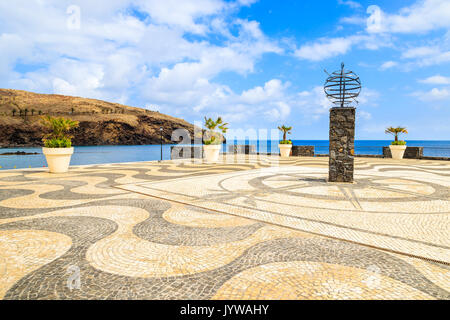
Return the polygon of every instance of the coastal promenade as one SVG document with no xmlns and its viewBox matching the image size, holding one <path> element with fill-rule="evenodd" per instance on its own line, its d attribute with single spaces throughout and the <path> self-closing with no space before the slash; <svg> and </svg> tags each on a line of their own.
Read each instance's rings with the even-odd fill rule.
<svg viewBox="0 0 450 320">
<path fill-rule="evenodd" d="M 450 299 L 450 161 L 355 158 L 355 184 L 327 183 L 328 157 L 294 157 L 282 160 L 277 156 L 240 156 L 227 158 L 215 164 L 183 160 L 79 166 L 73 166 L 68 174 L 48 174 L 45 168 L 0 171 L 0 299 Z"/>
</svg>

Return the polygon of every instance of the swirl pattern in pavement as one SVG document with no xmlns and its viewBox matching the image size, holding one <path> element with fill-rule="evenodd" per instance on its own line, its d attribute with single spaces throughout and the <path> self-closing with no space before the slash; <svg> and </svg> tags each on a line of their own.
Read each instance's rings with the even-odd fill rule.
<svg viewBox="0 0 450 320">
<path fill-rule="evenodd" d="M 232 203 L 243 208 L 260 208 L 262 203 L 273 212 L 277 202 L 286 197 L 307 198 L 310 204 L 328 210 L 326 199 L 339 212 L 353 212 L 358 205 L 366 209 L 368 215 L 376 216 L 381 213 L 371 207 L 389 180 L 389 190 L 383 190 L 383 200 L 394 204 L 405 200 L 414 202 L 427 201 L 427 226 L 436 230 L 434 239 L 423 234 L 414 241 L 431 242 L 445 248 L 449 233 L 439 228 L 445 227 L 445 206 L 448 199 L 448 164 L 435 161 L 411 161 L 407 167 L 388 160 L 356 159 L 356 170 L 377 170 L 376 177 L 367 173 L 356 187 L 348 189 L 342 186 L 325 190 L 320 178 L 327 158 L 294 158 L 280 161 L 276 156 L 219 163 L 215 165 L 178 161 L 101 165 L 73 167 L 68 174 L 51 175 L 42 170 L 0 171 L 0 298 L 7 299 L 450 299 L 450 271 L 446 264 L 431 262 L 346 241 L 321 237 L 323 230 L 301 231 L 295 226 L 283 227 L 280 222 L 234 212 L 230 215 L 208 209 L 221 209 L 220 205 Z M 194 201 L 170 202 L 141 194 L 139 188 L 169 184 L 183 177 L 188 181 L 221 178 L 217 184 L 202 184 L 205 194 Z M 400 212 L 389 223 L 408 223 L 421 212 Z M 80 287 L 72 287 L 73 270 L 79 270 Z M 253 170 L 269 167 L 278 162 L 281 168 L 258 171 Z M 389 234 L 400 243 L 403 235 Z M 215 206 L 201 208 L 202 200 Z M 394 212 L 395 206 L 384 211 Z M 298 172 L 302 168 L 309 173 Z"/>
<path fill-rule="evenodd" d="M 444 262 L 450 264 L 450 182 L 441 175 L 448 171 L 434 171 L 434 166 L 425 170 L 417 168 L 413 171 L 403 172 L 409 167 L 374 163 L 367 169 L 357 169 L 354 184 L 330 183 L 326 181 L 327 167 L 293 166 L 252 170 L 196 177 L 172 179 L 164 181 L 133 184 L 119 186 L 120 189 L 137 192 L 162 199 L 193 205 L 200 208 L 212 210 L 327 236 L 355 242 L 392 251 Z"/>
</svg>

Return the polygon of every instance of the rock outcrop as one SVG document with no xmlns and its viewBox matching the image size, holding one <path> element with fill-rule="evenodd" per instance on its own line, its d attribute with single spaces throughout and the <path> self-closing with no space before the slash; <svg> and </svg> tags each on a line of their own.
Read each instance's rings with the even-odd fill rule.
<svg viewBox="0 0 450 320">
<path fill-rule="evenodd" d="M 0 147 L 29 146 L 41 146 L 44 129 L 39 122 L 43 115 L 61 116 L 79 121 L 80 125 L 73 133 L 73 145 L 129 145 L 160 144 L 160 127 L 163 127 L 163 143 L 171 143 L 171 136 L 173 131 L 180 128 L 188 130 L 193 138 L 194 126 L 186 121 L 157 112 L 98 100 L 58 95 L 39 94 L 25 91 L 0 89 Z"/>
</svg>

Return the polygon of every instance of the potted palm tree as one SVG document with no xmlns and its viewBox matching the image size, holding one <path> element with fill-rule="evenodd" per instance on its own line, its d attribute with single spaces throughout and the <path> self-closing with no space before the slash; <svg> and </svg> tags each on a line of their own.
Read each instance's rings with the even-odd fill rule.
<svg viewBox="0 0 450 320">
<path fill-rule="evenodd" d="M 207 129 L 205 133 L 204 144 L 203 146 L 206 160 L 208 162 L 217 162 L 219 157 L 220 151 L 223 141 L 223 135 L 227 132 L 228 128 L 226 127 L 229 123 L 223 123 L 222 117 L 218 117 L 216 121 L 211 118 L 205 118 L 205 126 Z M 220 129 L 221 133 L 217 132 L 216 129 Z"/>
<path fill-rule="evenodd" d="M 78 127 L 79 123 L 70 119 L 61 118 L 55 118 L 50 116 L 42 117 L 42 125 L 52 132 L 45 135 L 43 139 L 44 144 L 43 153 L 45 155 L 50 173 L 62 173 L 67 172 L 74 149 L 71 142 L 72 137 L 67 133 L 72 129 Z"/>
<path fill-rule="evenodd" d="M 406 149 L 406 142 L 402 140 L 398 140 L 398 136 L 401 134 L 407 134 L 408 132 L 406 128 L 402 127 L 388 127 L 385 131 L 385 133 L 394 135 L 395 139 L 392 141 L 390 146 L 389 146 L 391 153 L 393 159 L 402 159 L 404 155 L 404 153 Z"/>
<path fill-rule="evenodd" d="M 289 157 L 291 152 L 292 146 L 292 142 L 291 140 L 287 140 L 287 134 L 291 134 L 290 129 L 291 131 L 292 127 L 288 127 L 284 125 L 283 126 L 279 126 L 278 129 L 283 132 L 283 139 L 279 144 L 280 153 L 281 157 Z"/>
</svg>

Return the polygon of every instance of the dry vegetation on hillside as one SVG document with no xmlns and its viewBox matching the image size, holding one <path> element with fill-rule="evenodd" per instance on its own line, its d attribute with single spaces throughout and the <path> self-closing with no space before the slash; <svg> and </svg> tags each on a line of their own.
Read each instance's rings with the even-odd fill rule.
<svg viewBox="0 0 450 320">
<path fill-rule="evenodd" d="M 101 145 L 124 144 L 155 144 L 160 142 L 159 127 L 164 127 L 164 143 L 170 143 L 172 131 L 179 128 L 187 129 L 193 134 L 193 125 L 181 119 L 148 110 L 99 100 L 59 95 L 38 94 L 25 91 L 5 89 L 0 89 L 0 146 L 41 146 L 42 130 L 40 119 L 42 115 L 62 116 L 80 121 L 80 126 L 74 134 L 75 136 L 73 140 L 75 145 Z"/>
</svg>

